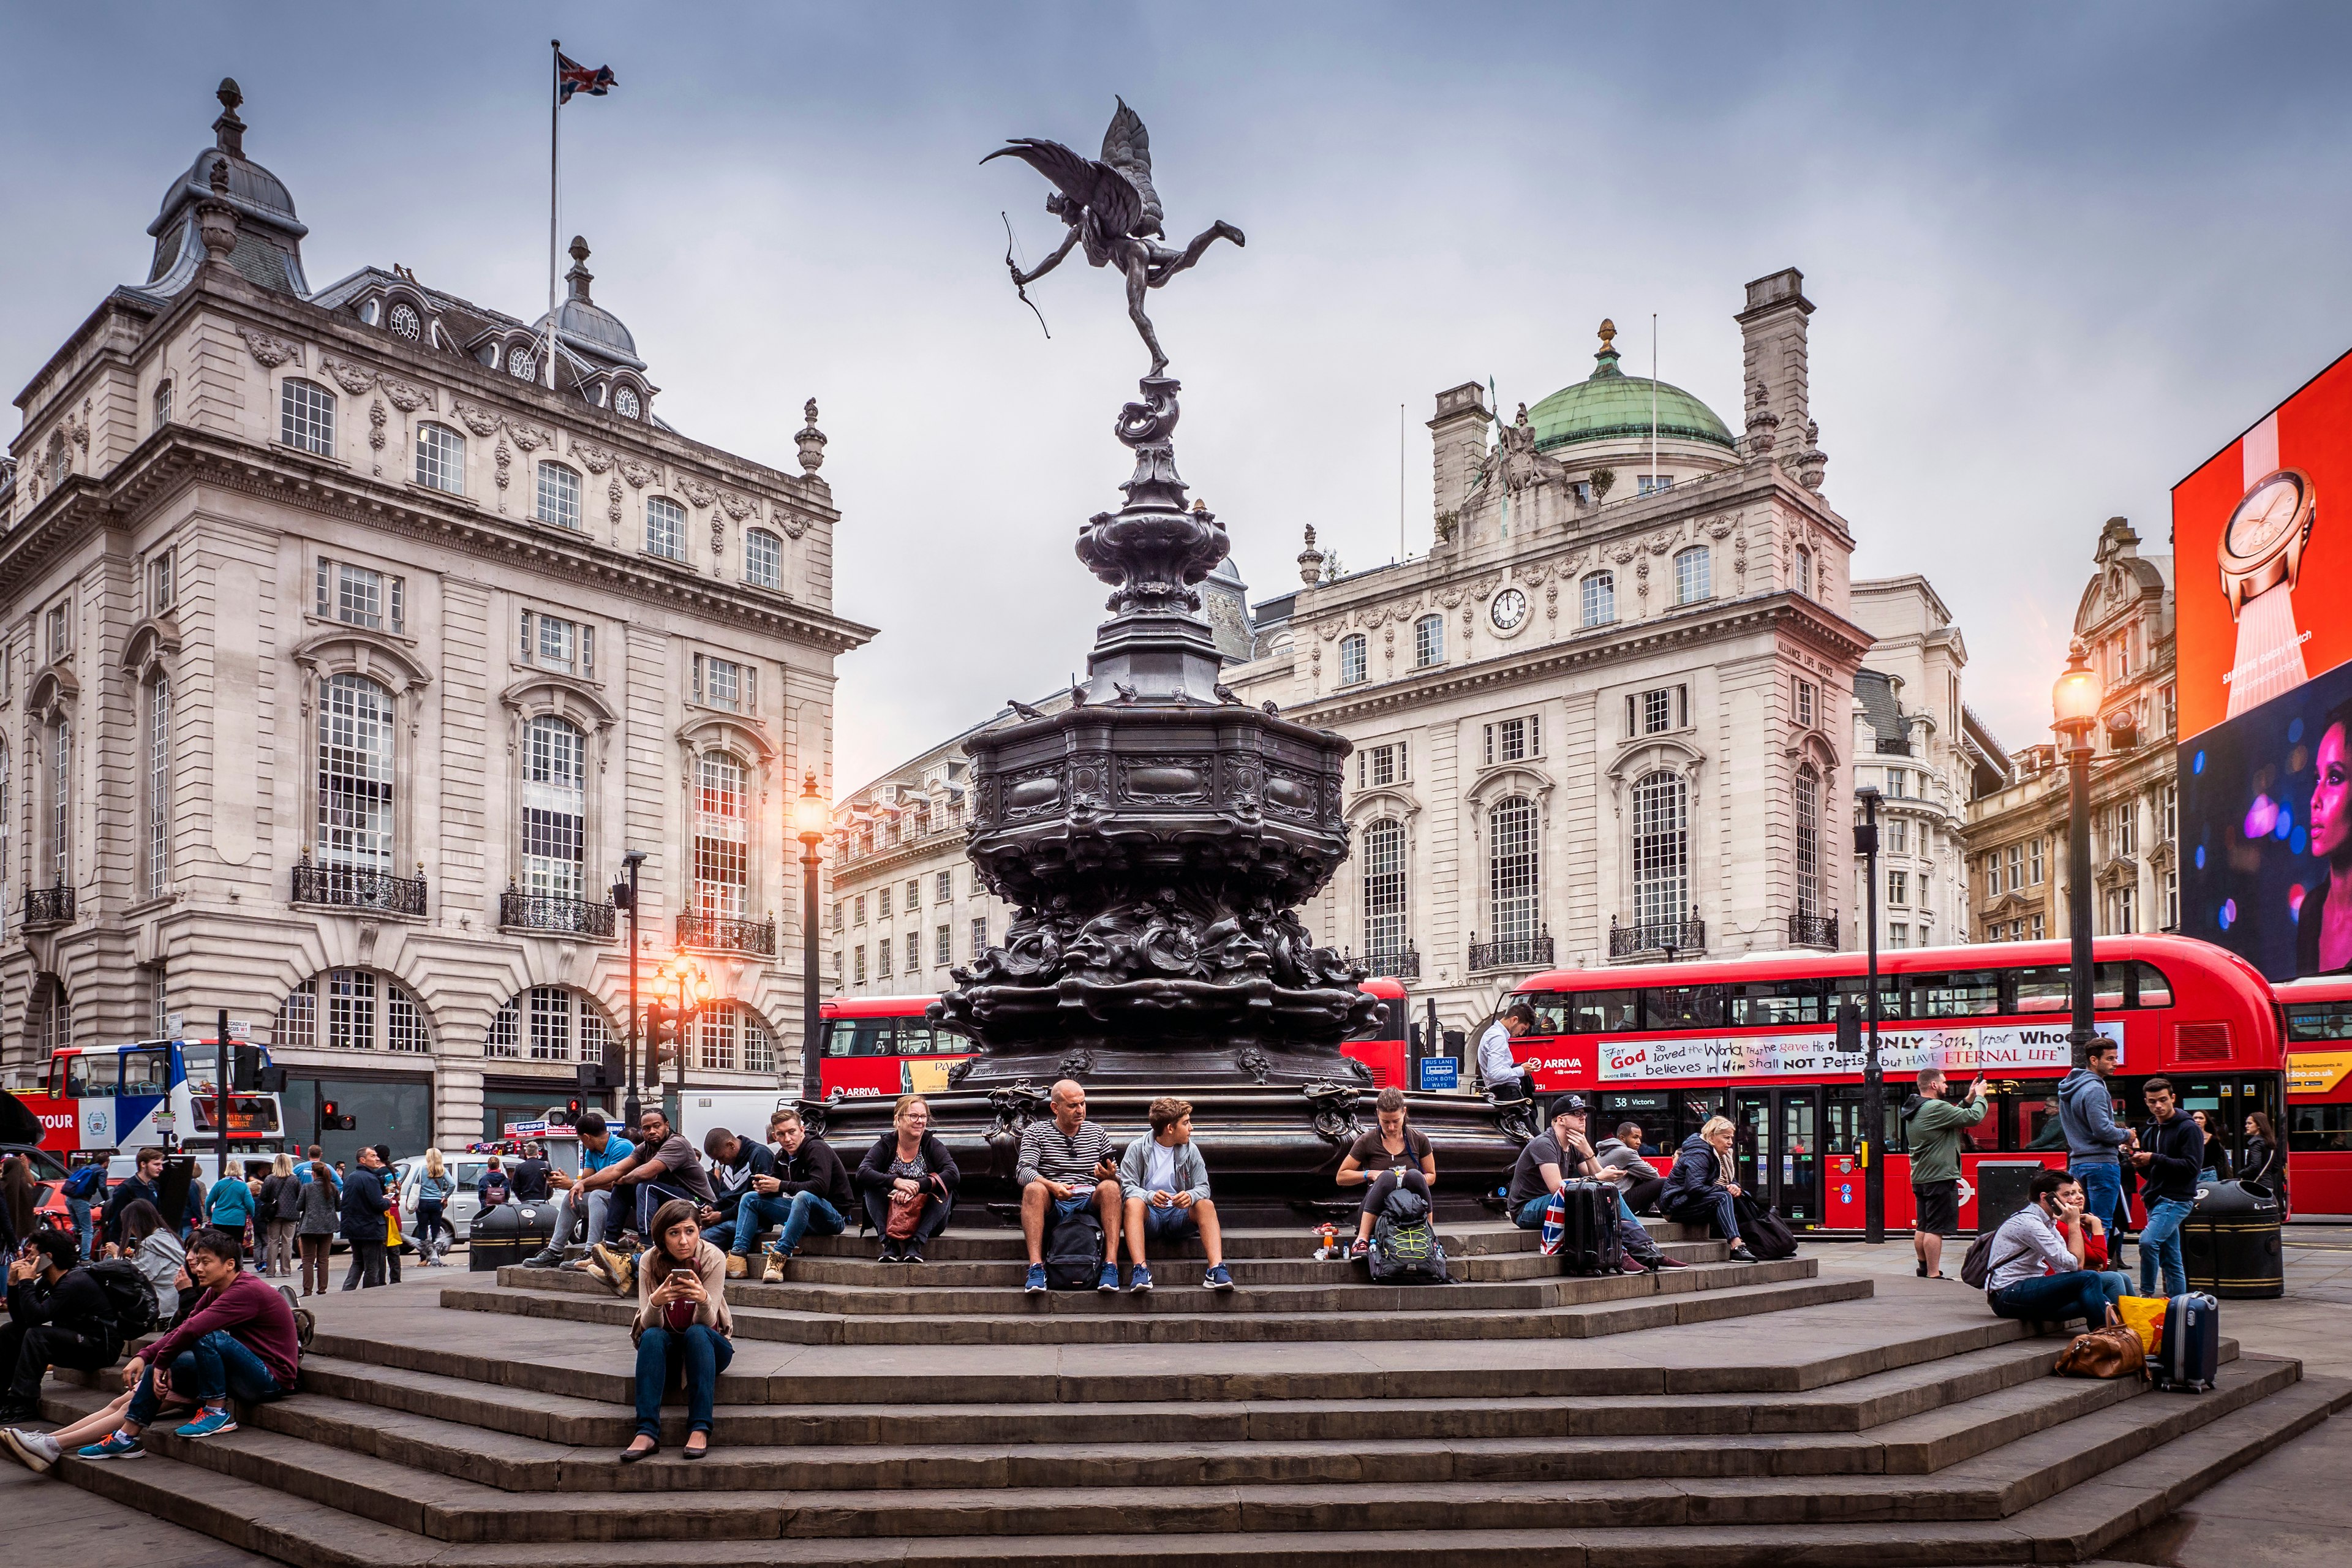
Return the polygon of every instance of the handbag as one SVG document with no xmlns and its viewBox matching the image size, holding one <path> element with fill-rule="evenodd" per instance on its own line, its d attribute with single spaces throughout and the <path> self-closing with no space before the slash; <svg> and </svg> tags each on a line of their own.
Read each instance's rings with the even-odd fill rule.
<svg viewBox="0 0 2352 1568">
<path fill-rule="evenodd" d="M 2147 1377 L 2147 1355 L 2138 1332 L 2128 1325 L 2117 1324 L 2092 1331 L 2074 1338 L 2057 1357 L 2053 1370 L 2058 1374 L 2089 1378 L 2113 1379 L 2129 1376 Z"/>
<path fill-rule="evenodd" d="M 894 1189 L 891 1194 L 889 1211 L 885 1228 L 886 1239 L 902 1241 L 910 1239 L 915 1236 L 921 1217 L 929 1201 L 929 1194 L 921 1190 L 909 1194 Z"/>
</svg>

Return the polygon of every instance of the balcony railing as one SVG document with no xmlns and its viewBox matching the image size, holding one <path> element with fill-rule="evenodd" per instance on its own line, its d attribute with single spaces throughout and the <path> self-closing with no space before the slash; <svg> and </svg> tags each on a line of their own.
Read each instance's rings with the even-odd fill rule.
<svg viewBox="0 0 2352 1568">
<path fill-rule="evenodd" d="M 70 885 L 60 885 L 47 889 L 28 889 L 26 893 L 23 923 L 27 929 L 48 927 L 70 923 L 75 917 L 75 890 Z"/>
<path fill-rule="evenodd" d="M 1834 950 L 1840 946 L 1839 916 L 1833 912 L 1825 916 L 1797 911 L 1790 914 L 1789 921 L 1789 943 L 1795 947 L 1812 947 Z"/>
<path fill-rule="evenodd" d="M 1706 922 L 1695 915 L 1687 920 L 1641 922 L 1624 925 L 1612 921 L 1610 935 L 1610 956 L 1612 960 L 1634 957 L 1654 952 L 1673 954 L 1703 952 L 1706 946 Z"/>
<path fill-rule="evenodd" d="M 1554 942 L 1548 933 L 1528 937 L 1516 937 L 1482 943 L 1475 940 L 1475 933 L 1468 946 L 1467 966 L 1472 972 L 1494 969 L 1521 969 L 1547 967 L 1554 963 Z"/>
<path fill-rule="evenodd" d="M 602 938 L 614 936 L 615 929 L 615 908 L 611 901 L 593 901 L 562 896 L 528 893 L 509 886 L 500 896 L 499 924 L 503 928 L 549 931 Z"/>
<path fill-rule="evenodd" d="M 1907 738 L 1878 738 L 1875 742 L 1876 754 L 1907 756 L 1914 754 L 1913 742 Z"/>
<path fill-rule="evenodd" d="M 677 917 L 677 943 L 680 947 L 713 951 L 751 952 L 772 957 L 776 951 L 776 932 L 772 916 L 758 921 L 684 912 Z"/>
<path fill-rule="evenodd" d="M 1385 976 L 1402 979 L 1418 979 L 1421 972 L 1418 950 L 1409 946 L 1402 949 L 1367 952 L 1359 961 L 1372 976 Z"/>
<path fill-rule="evenodd" d="M 427 882 L 424 877 L 404 878 L 388 873 L 352 866 L 312 864 L 306 857 L 292 868 L 291 902 L 356 908 L 421 918 L 426 913 Z"/>
</svg>

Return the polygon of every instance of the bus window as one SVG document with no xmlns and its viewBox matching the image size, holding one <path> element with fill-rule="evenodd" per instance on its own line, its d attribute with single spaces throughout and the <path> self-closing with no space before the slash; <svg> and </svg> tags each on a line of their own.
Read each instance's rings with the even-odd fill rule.
<svg viewBox="0 0 2352 1568">
<path fill-rule="evenodd" d="M 834 1019 L 828 1022 L 825 1041 L 825 1055 L 832 1057 L 872 1057 L 895 1054 L 894 1026 L 900 1021 L 887 1017 Z"/>
<path fill-rule="evenodd" d="M 926 1018 L 899 1018 L 897 1022 L 893 1052 L 900 1056 L 929 1056 L 934 1051 L 932 1026 Z"/>
<path fill-rule="evenodd" d="M 2017 992 L 2015 1009 L 2020 1014 L 2064 1013 L 2071 1011 L 2071 981 L 2068 969 L 2062 966 L 2043 966 L 2015 971 Z"/>
<path fill-rule="evenodd" d="M 128 1095 L 163 1095 L 168 1092 L 168 1062 L 166 1054 L 163 1049 L 126 1051 L 120 1053 L 121 1067 L 121 1093 Z"/>
<path fill-rule="evenodd" d="M 1535 1012 L 1535 1022 L 1530 1032 L 1541 1036 L 1555 1036 L 1569 1032 L 1575 1026 L 1570 1021 L 1574 998 L 1560 993 L 1526 994 L 1514 1000 L 1528 1005 Z"/>
<path fill-rule="evenodd" d="M 1781 981 L 1735 984 L 1726 987 L 1727 1022 L 1737 1026 L 1782 1026 L 1824 1022 L 1825 987 L 1818 979 L 1794 979 Z"/>
<path fill-rule="evenodd" d="M 2284 1009 L 2287 1038 L 2294 1043 L 2314 1043 L 2352 1040 L 2352 998 L 2336 1001 L 2293 1005 Z"/>
<path fill-rule="evenodd" d="M 1672 1142 L 1662 1138 L 1655 1140 L 1664 1147 L 1678 1151 L 1682 1142 L 1698 1132 L 1705 1122 L 1712 1117 L 1729 1115 L 1729 1090 L 1717 1089 L 1691 1089 L 1679 1091 L 1675 1095 L 1677 1110 L 1677 1120 Z"/>
<path fill-rule="evenodd" d="M 2290 1106 L 2288 1141 L 2290 1152 L 2352 1152 L 2352 1104 L 2323 1104 Z"/>
<path fill-rule="evenodd" d="M 2169 1005 L 2170 992 L 2160 973 L 2147 963 L 2098 963 L 2094 968 L 2094 1008 L 2102 1011 L 2116 1010 L 2133 1005 Z M 2049 965 L 2014 970 L 2017 990 L 2016 1011 L 2020 1013 L 2064 1013 L 2072 1010 L 2071 969 L 2065 965 Z M 2132 986 L 2144 975 L 2154 979 L 2161 989 L 2157 999 L 2134 1002 Z"/>
<path fill-rule="evenodd" d="M 1849 975 L 1835 978 L 1832 983 L 1832 1017 L 1839 1005 L 1850 998 L 1864 1017 L 1867 1017 L 1867 975 Z M 1880 1013 L 1882 1020 L 1904 1018 L 1905 1015 L 1899 976 L 1882 973 L 1879 979 Z"/>
<path fill-rule="evenodd" d="M 1627 1031 L 1638 1028 L 1638 991 L 1578 994 L 1569 999 L 1567 1022 L 1562 1032 L 1598 1033 Z"/>
<path fill-rule="evenodd" d="M 1975 1125 L 1960 1129 L 1963 1152 L 1986 1153 L 1999 1151 L 2002 1145 L 2001 1130 L 2005 1119 L 2002 1096 L 1988 1091 L 1988 1110 L 1983 1119 Z M 1966 1095 L 1965 1083 L 1952 1082 L 1948 1086 L 1947 1096 L 1958 1101 Z"/>
<path fill-rule="evenodd" d="M 2139 1006 L 2168 1006 L 2172 1005 L 2172 994 L 2168 980 L 2154 965 L 2144 961 L 2134 961 L 2131 966 L 2136 975 L 2137 984 L 2136 1005 Z"/>
<path fill-rule="evenodd" d="M 2037 1080 L 2021 1083 L 2017 1098 L 2018 1128 L 2022 1148 L 2029 1151 L 2063 1150 L 2067 1146 L 2058 1113 L 2055 1080 Z"/>
<path fill-rule="evenodd" d="M 1643 1027 L 1654 1029 L 1696 1029 L 1720 1027 L 1724 1020 L 1724 988 L 1717 986 L 1654 987 L 1641 993 L 1643 999 Z"/>
<path fill-rule="evenodd" d="M 108 1052 L 101 1054 L 80 1054 L 66 1059 L 65 1097 L 70 1099 L 110 1097 L 119 1091 L 119 1057 L 117 1053 Z"/>
<path fill-rule="evenodd" d="M 1991 1016 L 2000 1013 L 2000 978 L 1996 971 L 1986 970 L 1933 974 L 1912 974 L 1906 978 L 1909 994 L 1908 1016 L 1917 1020 Z"/>
<path fill-rule="evenodd" d="M 1858 1152 L 1857 1145 L 1864 1122 L 1863 1089 L 1858 1086 L 1843 1085 L 1827 1088 L 1825 1098 L 1825 1152 L 1832 1155 L 1851 1155 Z M 1899 1086 L 1890 1086 L 1884 1098 L 1883 1112 L 1885 1120 L 1881 1148 L 1887 1152 L 1902 1151 L 1899 1113 L 1901 1096 Z"/>
</svg>

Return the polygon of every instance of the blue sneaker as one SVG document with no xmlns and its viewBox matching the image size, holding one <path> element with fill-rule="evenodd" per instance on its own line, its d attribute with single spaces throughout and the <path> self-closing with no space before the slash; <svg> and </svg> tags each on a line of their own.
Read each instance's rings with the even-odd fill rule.
<svg viewBox="0 0 2352 1568">
<path fill-rule="evenodd" d="M 1154 1288 L 1151 1275 L 1147 1266 L 1139 1264 L 1132 1268 L 1129 1289 L 1134 1293 L 1150 1293 Z"/>
<path fill-rule="evenodd" d="M 1234 1289 L 1234 1283 L 1226 1267 L 1220 1265 L 1209 1268 L 1204 1275 L 1202 1282 L 1204 1288 L 1213 1291 L 1230 1291 Z"/>
<path fill-rule="evenodd" d="M 1033 1264 L 1028 1267 L 1024 1286 L 1024 1294 L 1038 1294 L 1046 1292 L 1048 1289 L 1046 1272 L 1042 1264 Z"/>
<path fill-rule="evenodd" d="M 1098 1292 L 1107 1293 L 1116 1293 L 1120 1289 L 1118 1265 L 1112 1262 L 1106 1262 L 1102 1267 L 1097 1287 Z"/>
<path fill-rule="evenodd" d="M 119 1430 L 101 1443 L 82 1447 L 77 1450 L 77 1457 L 86 1460 L 131 1459 L 143 1457 L 143 1447 L 137 1436 Z"/>
<path fill-rule="evenodd" d="M 173 1435 L 181 1438 L 198 1438 L 235 1432 L 239 1428 L 226 1405 L 199 1409 L 196 1418 L 176 1428 Z"/>
</svg>

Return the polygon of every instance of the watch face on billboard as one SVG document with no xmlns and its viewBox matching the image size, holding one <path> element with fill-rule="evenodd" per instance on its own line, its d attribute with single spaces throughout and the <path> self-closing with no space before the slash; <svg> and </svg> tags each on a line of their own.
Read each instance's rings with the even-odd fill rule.
<svg viewBox="0 0 2352 1568">
<path fill-rule="evenodd" d="M 2178 726 L 2184 744 L 2218 723 L 2244 715 L 2352 659 L 2352 618 L 2338 609 L 2352 590 L 2352 532 L 2342 511 L 2352 505 L 2352 354 L 2332 364 L 2173 489 L 2177 600 Z"/>
<path fill-rule="evenodd" d="M 2352 971 L 2352 664 L 2339 666 L 2182 744 L 2179 754 L 2181 931 L 2240 952 L 2273 981 Z"/>
</svg>

